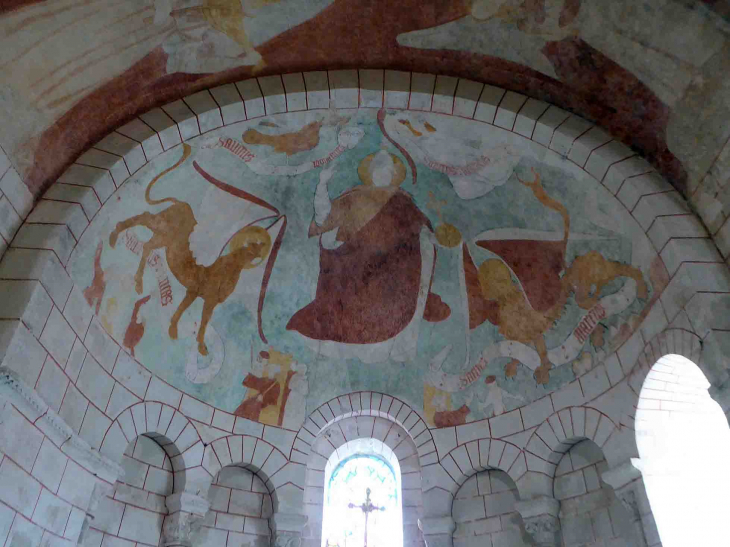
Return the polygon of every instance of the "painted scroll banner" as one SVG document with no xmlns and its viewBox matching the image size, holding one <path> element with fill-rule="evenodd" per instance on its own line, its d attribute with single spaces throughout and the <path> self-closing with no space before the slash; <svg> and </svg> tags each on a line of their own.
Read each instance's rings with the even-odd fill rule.
<svg viewBox="0 0 730 547">
<path fill-rule="evenodd" d="M 533 371 L 540 366 L 540 358 L 536 350 L 526 344 L 511 340 L 504 340 L 485 348 L 477 364 L 465 374 L 449 374 L 441 371 L 437 363 L 444 360 L 451 347 L 444 348 L 432 362 L 432 368 L 427 378 L 427 382 L 446 392 L 456 392 L 464 389 L 476 381 L 491 361 L 506 357 L 517 360 Z M 601 320 L 619 314 L 629 307 L 636 297 L 638 284 L 630 278 L 618 292 L 601 298 L 598 303 L 582 315 L 576 327 L 560 346 L 548 350 L 549 361 L 556 367 L 569 363 L 576 359 L 584 346 L 586 340 L 596 328 Z"/>
<path fill-rule="evenodd" d="M 267 162 L 259 157 L 242 143 L 229 137 L 225 138 L 220 137 L 211 142 L 203 144 L 200 148 L 207 149 L 224 148 L 239 158 L 255 173 L 259 175 L 290 176 L 300 175 L 332 162 L 346 151 L 355 147 L 360 141 L 364 135 L 364 131 L 359 128 L 346 127 L 338 132 L 338 145 L 320 158 L 297 165 L 277 165 Z"/>
<path fill-rule="evenodd" d="M 637 283 L 632 279 L 628 279 L 626 283 L 617 293 L 603 297 L 596 305 L 585 313 L 572 333 L 560 346 L 548 350 L 548 357 L 553 366 L 559 366 L 571 362 L 576 358 L 583 347 L 586 339 L 598 325 L 598 320 L 621 313 L 635 300 L 637 292 Z M 510 357 L 518 360 L 533 371 L 540 365 L 540 360 L 537 352 L 532 348 L 524 344 L 513 341 L 503 341 L 485 348 L 482 355 L 486 362 L 502 357 Z"/>
</svg>

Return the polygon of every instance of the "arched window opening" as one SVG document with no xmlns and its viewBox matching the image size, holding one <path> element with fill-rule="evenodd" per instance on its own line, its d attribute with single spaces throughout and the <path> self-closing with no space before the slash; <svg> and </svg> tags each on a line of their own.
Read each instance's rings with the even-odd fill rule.
<svg viewBox="0 0 730 547">
<path fill-rule="evenodd" d="M 403 543 L 403 530 L 401 476 L 398 459 L 389 447 L 375 439 L 359 439 L 346 443 L 331 455 L 325 469 L 325 481 L 322 547 L 401 547 Z"/>
<path fill-rule="evenodd" d="M 636 435 L 640 458 L 638 465 L 642 472 L 651 507 L 662 543 L 664 547 L 677 547 L 689 545 L 726 545 L 727 492 L 730 488 L 730 468 L 726 465 L 730 454 L 730 429 L 722 409 L 708 394 L 709 383 L 699 368 L 692 361 L 674 354 L 662 357 L 652 368 L 642 386 L 636 417 Z"/>
</svg>

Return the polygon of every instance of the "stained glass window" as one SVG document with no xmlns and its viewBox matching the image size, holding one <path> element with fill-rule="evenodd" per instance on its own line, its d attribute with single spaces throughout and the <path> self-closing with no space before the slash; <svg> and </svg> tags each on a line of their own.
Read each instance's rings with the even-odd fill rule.
<svg viewBox="0 0 730 547">
<path fill-rule="evenodd" d="M 402 543 L 402 516 L 399 477 L 389 463 L 378 455 L 356 454 L 341 461 L 335 468 L 326 484 L 325 503 L 325 513 L 322 546 L 327 547 L 364 547 L 367 521 L 367 547 L 400 547 Z M 370 505 L 366 505 L 368 488 Z M 370 508 L 367 512 L 363 511 L 364 506 Z"/>
</svg>

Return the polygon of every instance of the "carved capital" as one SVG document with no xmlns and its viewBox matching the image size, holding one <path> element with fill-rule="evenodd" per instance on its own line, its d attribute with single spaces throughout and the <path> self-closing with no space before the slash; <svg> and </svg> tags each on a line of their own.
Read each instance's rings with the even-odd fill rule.
<svg viewBox="0 0 730 547">
<path fill-rule="evenodd" d="M 640 513 L 639 506 L 635 490 L 631 485 L 625 487 L 615 491 L 616 496 L 627 511 L 633 520 L 639 520 L 641 516 Z"/>
<path fill-rule="evenodd" d="M 558 517 L 560 509 L 560 502 L 553 498 L 545 496 L 541 496 L 530 500 L 516 502 L 515 507 L 522 517 L 526 532 L 531 536 L 538 546 L 543 547 L 558 547 L 561 545 L 560 522 Z"/>
<path fill-rule="evenodd" d="M 203 521 L 203 517 L 197 514 L 180 511 L 165 517 L 162 534 L 162 545 L 166 547 L 171 546 L 192 547 L 192 537 L 197 531 Z"/>
<path fill-rule="evenodd" d="M 614 488 L 614 492 L 621 503 L 627 510 L 630 516 L 633 520 L 639 520 L 641 515 L 636 489 L 643 485 L 640 460 L 633 458 L 612 469 L 605 471 L 601 476 L 603 481 Z"/>
<path fill-rule="evenodd" d="M 308 520 L 306 515 L 295 513 L 276 512 L 270 519 L 271 527 L 274 534 L 274 545 L 277 547 L 300 547 L 302 540 L 302 532 Z"/>
<path fill-rule="evenodd" d="M 544 514 L 523 519 L 525 530 L 533 539 L 539 547 L 560 547 L 561 543 L 560 538 L 560 523 L 558 517 L 546 514 Z"/>
<path fill-rule="evenodd" d="M 166 505 L 170 514 L 164 519 L 163 530 L 163 546 L 175 546 L 192 547 L 192 537 L 200 527 L 209 508 L 209 502 L 203 497 L 186 492 L 178 492 L 166 497 Z"/>
<path fill-rule="evenodd" d="M 290 532 L 277 532 L 275 539 L 275 547 L 300 547 L 302 540 L 301 534 Z"/>
</svg>

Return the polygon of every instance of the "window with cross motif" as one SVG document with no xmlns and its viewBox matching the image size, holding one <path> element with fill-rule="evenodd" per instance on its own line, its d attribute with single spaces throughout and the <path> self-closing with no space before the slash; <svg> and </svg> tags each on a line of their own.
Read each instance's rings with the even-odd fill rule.
<svg viewBox="0 0 730 547">
<path fill-rule="evenodd" d="M 389 454 L 377 453 L 357 453 L 355 446 L 350 449 L 356 453 L 340 458 L 336 462 L 331 459 L 325 474 L 325 486 L 322 547 L 402 547 L 402 518 L 400 474 L 397 458 L 388 458 Z"/>
</svg>

